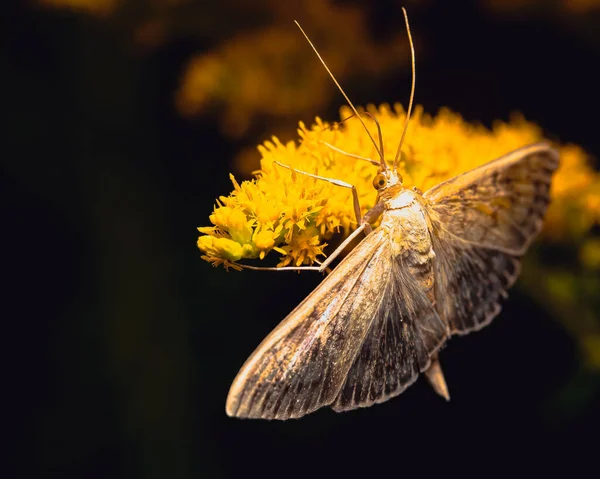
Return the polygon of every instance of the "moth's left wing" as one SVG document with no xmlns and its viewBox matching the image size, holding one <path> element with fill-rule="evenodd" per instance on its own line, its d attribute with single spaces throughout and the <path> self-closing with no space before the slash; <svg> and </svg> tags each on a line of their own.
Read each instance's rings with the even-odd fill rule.
<svg viewBox="0 0 600 479">
<path fill-rule="evenodd" d="M 449 326 L 452 333 L 464 334 L 487 325 L 500 311 L 500 300 L 518 276 L 521 257 L 541 228 L 544 215 L 550 200 L 549 193 L 552 176 L 559 163 L 558 152 L 546 143 L 538 143 L 517 150 L 489 163 L 434 187 L 425 193 L 426 207 L 431 225 L 433 246 L 436 253 L 436 307 Z"/>
</svg>

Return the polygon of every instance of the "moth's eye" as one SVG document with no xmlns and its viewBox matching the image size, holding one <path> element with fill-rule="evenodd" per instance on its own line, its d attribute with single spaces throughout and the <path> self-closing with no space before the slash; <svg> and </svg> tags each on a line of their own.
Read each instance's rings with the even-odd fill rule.
<svg viewBox="0 0 600 479">
<path fill-rule="evenodd" d="M 386 178 L 383 174 L 379 174 L 375 176 L 373 180 L 373 184 L 374 188 L 378 190 L 385 186 L 387 182 Z"/>
</svg>

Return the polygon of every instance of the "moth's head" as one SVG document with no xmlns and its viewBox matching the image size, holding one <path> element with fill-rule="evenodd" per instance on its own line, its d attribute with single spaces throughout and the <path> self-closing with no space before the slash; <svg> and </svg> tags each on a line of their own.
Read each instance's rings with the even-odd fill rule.
<svg viewBox="0 0 600 479">
<path fill-rule="evenodd" d="M 373 187 L 377 190 L 380 195 L 386 191 L 393 187 L 402 187 L 402 177 L 395 169 L 391 169 L 386 166 L 382 166 L 379 170 L 377 174 L 373 179 Z"/>
</svg>

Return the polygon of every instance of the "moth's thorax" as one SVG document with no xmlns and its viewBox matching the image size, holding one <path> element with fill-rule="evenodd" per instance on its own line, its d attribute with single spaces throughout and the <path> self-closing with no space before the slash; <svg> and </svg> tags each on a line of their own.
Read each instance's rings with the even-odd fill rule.
<svg viewBox="0 0 600 479">
<path fill-rule="evenodd" d="M 404 188 L 400 185 L 397 185 L 380 194 L 385 204 L 387 211 L 405 208 L 410 206 L 416 202 L 415 193 L 412 191 Z"/>
<path fill-rule="evenodd" d="M 425 253 L 431 248 L 431 239 L 427 221 L 423 207 L 420 202 L 416 200 L 413 192 L 409 190 L 405 190 L 402 194 L 386 203 L 387 208 L 383 212 L 382 217 L 381 226 L 389 231 L 391 239 L 397 249 L 395 252 L 399 254 L 407 250 Z"/>
</svg>

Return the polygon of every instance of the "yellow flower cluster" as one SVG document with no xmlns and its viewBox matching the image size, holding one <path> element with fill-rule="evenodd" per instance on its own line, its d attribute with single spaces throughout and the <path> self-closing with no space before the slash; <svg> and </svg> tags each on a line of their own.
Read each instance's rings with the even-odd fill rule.
<svg viewBox="0 0 600 479">
<path fill-rule="evenodd" d="M 300 122 L 299 141 L 283 144 L 275 137 L 258 148 L 262 156 L 260 168 L 253 179 L 240 184 L 231 176 L 235 191 L 219 199 L 210 220 L 213 226 L 200 228 L 199 246 L 205 260 L 238 268 L 237 260 L 253 258 L 263 259 L 272 249 L 282 256 L 278 266 L 312 264 L 324 254 L 323 249 L 333 234 L 340 232 L 346 235 L 357 226 L 350 190 L 300 173 L 304 172 L 344 181 L 356 186 L 363 214 L 375 204 L 377 194 L 371 183 L 377 167 L 366 161 L 357 160 L 336 150 L 377 160 L 377 153 L 360 122 L 352 118 L 340 124 L 326 124 L 318 118 L 310 129 Z M 491 129 L 464 121 L 459 114 L 443 108 L 435 117 L 425 114 L 421 107 L 417 107 L 412 115 L 403 147 L 399 169 L 407 188 L 415 186 L 424 191 L 441 182 L 492 160 L 514 149 L 541 140 L 542 133 L 539 127 L 517 115 L 509 123 L 496 122 Z M 593 223 L 600 221 L 600 176 L 590 168 L 583 150 L 573 145 L 561 149 L 563 163 L 556 176 L 553 186 L 554 201 L 549 214 L 548 234 L 552 236 L 569 235 L 577 232 L 568 224 L 571 210 L 579 210 L 577 228 L 589 229 Z M 383 136 L 385 156 L 389 160 L 394 156 L 407 114 L 399 103 L 392 108 L 385 104 L 377 108 L 371 105 L 366 109 L 380 124 Z M 377 139 L 376 124 L 364 116 L 372 136 Z M 353 113 L 345 106 L 341 111 L 341 118 L 349 118 Z"/>
</svg>

